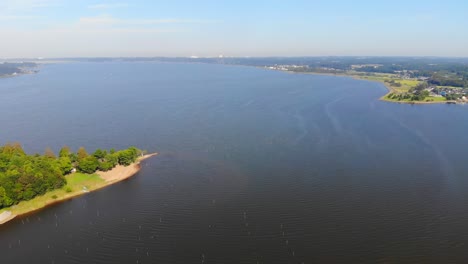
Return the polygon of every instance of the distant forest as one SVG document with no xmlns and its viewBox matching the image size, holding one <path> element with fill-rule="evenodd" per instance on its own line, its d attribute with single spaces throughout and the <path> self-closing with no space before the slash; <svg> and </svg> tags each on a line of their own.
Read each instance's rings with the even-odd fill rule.
<svg viewBox="0 0 468 264">
<path fill-rule="evenodd" d="M 51 149 L 46 149 L 43 155 L 27 155 L 19 143 L 12 143 L 0 147 L 0 208 L 8 207 L 24 200 L 30 200 L 36 196 L 44 194 L 49 191 L 63 187 L 66 183 L 66 175 L 76 171 L 89 174 L 95 173 L 98 170 L 107 171 L 113 168 L 118 164 L 127 166 L 135 162 L 138 157 L 142 152 L 134 147 L 118 151 L 112 149 L 108 151 L 99 149 L 90 155 L 83 147 L 79 148 L 77 152 L 73 152 L 67 147 L 63 147 L 57 157 Z"/>
</svg>

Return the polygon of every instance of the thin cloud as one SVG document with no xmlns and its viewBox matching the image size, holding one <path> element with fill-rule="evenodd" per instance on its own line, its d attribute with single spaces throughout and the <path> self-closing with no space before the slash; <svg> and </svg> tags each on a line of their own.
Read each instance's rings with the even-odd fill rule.
<svg viewBox="0 0 468 264">
<path fill-rule="evenodd" d="M 180 34 L 186 32 L 182 29 L 134 28 L 77 28 L 70 26 L 63 26 L 55 28 L 33 30 L 17 29 L 7 29 L 1 31 L 2 37 L 2 48 L 0 51 L 0 57 L 56 57 L 79 56 L 89 57 L 106 56 L 119 56 L 127 54 L 129 56 L 133 54 L 142 56 L 146 54 L 151 54 L 174 37 L 174 34 Z"/>
<path fill-rule="evenodd" d="M 42 10 L 53 6 L 57 6 L 59 0 L 0 0 L 0 21 L 20 21 L 29 20 L 42 19 L 45 17 L 39 12 Z M 0 25 L 1 26 L 5 25 Z"/>
<path fill-rule="evenodd" d="M 43 16 L 35 16 L 11 15 L 0 15 L 0 21 L 6 21 L 23 20 L 30 20 L 44 18 Z"/>
<path fill-rule="evenodd" d="M 101 4 L 89 5 L 88 8 L 91 9 L 101 9 L 99 10 L 106 9 L 121 8 L 128 7 L 128 4 L 126 3 L 103 3 Z"/>
<path fill-rule="evenodd" d="M 109 15 L 99 15 L 101 16 L 87 17 L 81 17 L 78 22 L 78 25 L 82 25 L 86 26 L 87 25 L 91 26 L 104 25 L 114 25 L 118 23 L 118 19 L 116 19 Z"/>
<path fill-rule="evenodd" d="M 0 3 L 0 9 L 4 12 L 13 12 L 32 11 L 36 9 L 46 8 L 49 7 L 57 5 L 58 1 L 59 0 L 2 0 Z"/>
<path fill-rule="evenodd" d="M 99 15 L 101 16 L 87 17 L 81 17 L 79 20 L 78 25 L 85 26 L 141 26 L 148 25 L 171 24 L 192 24 L 207 23 L 211 23 L 212 21 L 203 20 L 185 19 L 176 19 L 172 18 L 160 19 L 121 19 L 115 18 L 109 15 Z"/>
</svg>

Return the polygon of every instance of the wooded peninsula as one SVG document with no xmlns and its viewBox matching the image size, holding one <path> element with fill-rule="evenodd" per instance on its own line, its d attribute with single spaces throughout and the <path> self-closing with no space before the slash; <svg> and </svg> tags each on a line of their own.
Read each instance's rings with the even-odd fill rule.
<svg viewBox="0 0 468 264">
<path fill-rule="evenodd" d="M 98 149 L 89 154 L 84 147 L 79 148 L 77 152 L 72 152 L 70 148 L 65 146 L 59 152 L 58 156 L 48 147 L 43 154 L 28 155 L 19 143 L 10 143 L 0 147 L 0 224 L 8 221 L 19 215 L 34 211 L 53 203 L 86 193 L 90 191 L 98 189 L 127 178 L 140 170 L 139 161 L 155 155 L 157 153 L 145 155 L 145 152 L 134 147 L 117 151 L 113 149 L 107 150 Z"/>
</svg>

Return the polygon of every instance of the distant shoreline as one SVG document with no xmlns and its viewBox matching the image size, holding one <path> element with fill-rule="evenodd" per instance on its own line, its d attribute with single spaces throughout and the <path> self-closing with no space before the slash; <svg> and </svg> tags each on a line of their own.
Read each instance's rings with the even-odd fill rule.
<svg viewBox="0 0 468 264">
<path fill-rule="evenodd" d="M 341 73 L 329 73 L 309 72 L 289 71 L 273 69 L 274 71 L 278 71 L 287 73 L 296 74 L 308 74 L 326 76 L 333 76 L 348 77 L 357 80 L 361 80 L 373 82 L 380 83 L 384 85 L 388 92 L 379 98 L 378 100 L 392 103 L 407 104 L 458 104 L 460 103 L 454 100 L 440 101 L 406 101 L 390 100 L 386 98 L 386 96 L 396 91 L 393 87 L 382 81 L 378 80 L 373 80 L 365 78 L 366 76 L 357 75 L 353 74 Z M 267 68 L 263 66 L 256 66 L 259 68 L 270 70 L 273 70 Z"/>
<path fill-rule="evenodd" d="M 12 78 L 21 76 L 25 75 L 36 74 L 40 71 L 38 70 L 32 70 L 34 71 L 21 72 L 14 74 L 6 74 L 0 75 L 0 79 L 7 78 Z"/>
<path fill-rule="evenodd" d="M 139 157 L 136 162 L 133 163 L 128 166 L 118 166 L 107 172 L 97 171 L 96 173 L 103 181 L 99 184 L 95 185 L 88 189 L 89 188 L 78 189 L 55 198 L 51 197 L 45 197 L 52 195 L 48 193 L 28 201 L 22 201 L 17 205 L 3 210 L 0 214 L 0 225 L 12 220 L 16 217 L 19 216 L 31 214 L 51 205 L 71 199 L 93 191 L 101 189 L 134 176 L 141 168 L 140 162 L 151 157 L 158 155 L 158 153 L 152 153 Z M 27 209 L 15 211 L 15 206 L 21 205 L 22 207 Z M 35 204 L 38 200 L 42 201 L 38 205 Z M 28 206 L 29 203 L 32 206 Z"/>
<path fill-rule="evenodd" d="M 386 97 L 392 93 L 398 93 L 398 91 L 387 83 L 381 80 L 369 79 L 369 76 L 363 75 L 354 74 L 345 72 L 341 73 L 312 72 L 306 71 L 291 71 L 276 69 L 271 69 L 265 66 L 254 66 L 238 64 L 235 66 L 248 67 L 252 67 L 288 73 L 297 74 L 309 74 L 327 76 L 334 76 L 349 77 L 358 80 L 370 81 L 380 83 L 384 85 L 387 88 L 388 92 L 379 98 L 379 100 L 387 102 L 403 104 L 461 104 L 468 103 L 465 101 L 448 100 L 444 101 L 428 101 L 418 101 L 402 100 L 390 99 Z M 34 71 L 18 73 L 14 75 L 13 74 L 5 75 L 0 75 L 0 79 L 5 78 L 17 77 L 23 75 L 30 74 L 34 74 L 38 72 L 38 70 L 34 70 Z M 34 62 L 38 64 L 58 63 L 69 62 L 74 62 L 72 61 L 61 60 L 63 61 L 46 61 Z M 198 62 L 180 62 L 183 63 L 196 63 Z M 198 63 L 204 64 L 209 64 L 211 63 L 200 62 Z M 222 65 L 228 65 L 227 63 Z M 161 63 L 166 63 L 164 62 L 158 62 Z M 1 215 L 0 218 L 1 221 Z"/>
</svg>

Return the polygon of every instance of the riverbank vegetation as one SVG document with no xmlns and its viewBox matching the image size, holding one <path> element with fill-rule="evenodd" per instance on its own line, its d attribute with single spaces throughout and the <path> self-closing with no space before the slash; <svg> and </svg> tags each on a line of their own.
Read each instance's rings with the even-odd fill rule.
<svg viewBox="0 0 468 264">
<path fill-rule="evenodd" d="M 52 191 L 60 191 L 69 192 L 73 191 L 74 183 L 86 180 L 91 180 L 92 178 L 82 175 L 92 175 L 98 170 L 103 171 L 107 171 L 119 165 L 127 166 L 135 162 L 143 152 L 134 147 L 118 151 L 112 149 L 108 151 L 99 149 L 90 154 L 83 147 L 79 148 L 77 152 L 73 152 L 67 147 L 63 147 L 60 151 L 58 157 L 50 148 L 46 149 L 43 155 L 36 154 L 32 155 L 27 155 L 19 143 L 11 143 L 0 147 L 0 208 L 9 207 L 17 204 L 22 201 L 30 200 L 36 197 Z"/>
<path fill-rule="evenodd" d="M 35 197 L 30 200 L 18 202 L 19 203 L 7 208 L 0 209 L 0 213 L 6 211 L 10 212 L 12 217 L 32 212 L 45 207 L 50 204 L 69 199 L 76 196 L 104 187 L 107 185 L 104 179 L 102 179 L 99 175 L 95 174 L 72 173 L 72 174 L 66 176 L 66 184 L 61 188 L 55 189 Z"/>
<path fill-rule="evenodd" d="M 224 60 L 222 63 L 247 65 L 261 67 L 268 69 L 299 73 L 308 73 L 332 75 L 349 76 L 354 78 L 382 82 L 390 91 L 380 99 L 387 101 L 409 103 L 468 103 L 468 59 L 464 58 L 391 57 L 292 57 L 290 58 L 233 58 L 229 60 Z M 419 86 L 425 86 L 422 90 Z"/>
<path fill-rule="evenodd" d="M 401 77 L 400 75 L 387 73 L 368 73 L 353 71 L 343 71 L 338 74 L 334 74 L 332 75 L 347 76 L 357 79 L 381 82 L 388 88 L 389 92 L 380 99 L 387 101 L 405 103 L 455 103 L 457 102 L 464 103 L 468 102 L 468 89 L 464 89 L 459 87 L 441 86 L 436 86 L 426 79 Z M 302 73 L 299 71 L 293 71 L 295 72 Z M 308 71 L 307 73 L 315 73 Z M 318 74 L 325 74 L 323 73 L 316 73 Z"/>
</svg>

